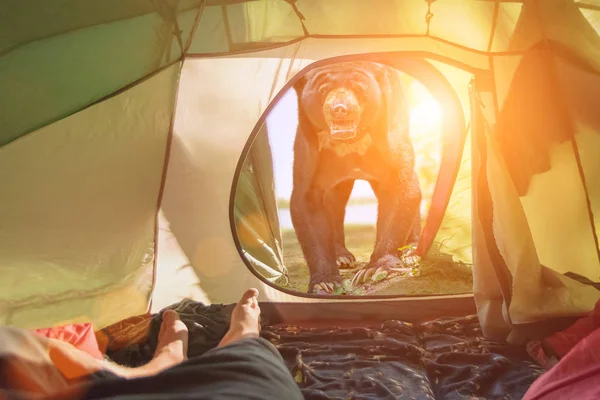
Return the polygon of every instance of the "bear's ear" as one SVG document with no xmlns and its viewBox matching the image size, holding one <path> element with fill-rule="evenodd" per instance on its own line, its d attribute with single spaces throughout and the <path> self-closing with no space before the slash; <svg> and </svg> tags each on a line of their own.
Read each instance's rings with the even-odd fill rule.
<svg viewBox="0 0 600 400">
<path fill-rule="evenodd" d="M 381 84 L 379 85 L 385 85 L 387 82 L 388 78 L 389 66 L 378 63 L 372 63 L 369 66 L 370 71 L 375 79 Z"/>
<path fill-rule="evenodd" d="M 399 71 L 392 67 L 384 66 L 378 79 L 381 88 L 383 104 L 382 105 L 387 113 L 388 123 L 388 131 L 391 132 L 400 129 L 403 134 L 408 132 L 409 122 L 409 113 L 408 106 L 400 76 Z"/>
<path fill-rule="evenodd" d="M 307 82 L 308 82 L 307 74 L 303 74 L 298 77 L 295 77 L 296 81 L 293 83 L 293 87 L 299 97 L 301 95 Z"/>
</svg>

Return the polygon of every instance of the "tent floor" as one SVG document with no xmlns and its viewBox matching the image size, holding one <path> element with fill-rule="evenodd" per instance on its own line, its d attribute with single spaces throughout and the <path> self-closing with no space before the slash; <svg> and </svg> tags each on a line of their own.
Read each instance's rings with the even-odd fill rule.
<svg viewBox="0 0 600 400">
<path fill-rule="evenodd" d="M 443 317 L 460 317 L 477 313 L 473 294 L 459 295 L 397 298 L 385 300 L 380 298 L 376 299 L 360 298 L 352 301 L 311 303 L 307 302 L 295 303 L 259 302 L 263 316 L 268 318 L 269 324 L 286 323 L 295 323 L 304 324 L 323 323 L 331 325 L 334 320 L 339 323 L 362 324 L 366 321 L 379 322 L 392 319 L 415 323 Z"/>
</svg>

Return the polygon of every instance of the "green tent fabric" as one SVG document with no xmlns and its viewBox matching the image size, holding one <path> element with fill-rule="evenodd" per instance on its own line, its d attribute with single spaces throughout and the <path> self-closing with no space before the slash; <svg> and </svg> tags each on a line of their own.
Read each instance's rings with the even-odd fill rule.
<svg viewBox="0 0 600 400">
<path fill-rule="evenodd" d="M 434 243 L 443 243 L 451 256 L 473 265 L 473 295 L 485 333 L 490 337 L 518 341 L 531 336 L 532 329 L 556 318 L 586 314 L 600 297 L 595 289 L 563 275 L 569 271 L 594 281 L 600 280 L 600 250 L 598 246 L 600 122 L 594 108 L 600 87 L 600 1 L 548 0 L 513 1 L 491 0 L 343 0 L 235 0 L 13 1 L 0 1 L 0 267 L 0 323 L 28 327 L 47 326 L 67 321 L 90 320 L 100 327 L 162 305 L 161 294 L 169 287 L 182 287 L 178 271 L 191 268 L 199 280 L 185 284 L 200 286 L 209 302 L 232 302 L 248 285 L 258 286 L 265 301 L 309 303 L 370 301 L 359 299 L 329 299 L 281 291 L 272 282 L 286 279 L 279 224 L 273 192 L 270 149 L 260 132 L 266 110 L 283 89 L 305 69 L 333 58 L 372 55 L 386 60 L 424 60 L 446 79 L 460 108 L 441 103 L 443 110 L 460 109 L 461 136 L 465 141 L 459 153 L 445 154 L 443 171 L 455 171 L 436 185 L 450 184 L 451 192 L 437 190 L 444 201 L 443 213 L 429 222 Z M 157 219 L 159 210 L 169 223 L 162 226 Z M 177 250 L 167 244 L 176 239 Z"/>
<path fill-rule="evenodd" d="M 0 73 L 3 79 L 0 107 L 2 111 L 0 145 L 4 145 L 24 135 L 82 109 L 180 60 L 191 35 L 201 2 L 192 3 L 135 1 L 99 3 L 91 1 L 65 1 L 58 4 L 41 1 L 9 2 L 3 2 L 0 39 Z M 17 99 L 28 99 L 26 108 Z"/>
<path fill-rule="evenodd" d="M 259 274 L 276 283 L 286 284 L 288 279 L 282 256 L 281 239 L 273 181 L 271 149 L 269 145 L 266 125 L 263 125 L 252 146 L 250 153 L 242 167 L 236 188 L 233 192 L 234 212 L 234 221 L 238 239 L 245 256 Z"/>
</svg>

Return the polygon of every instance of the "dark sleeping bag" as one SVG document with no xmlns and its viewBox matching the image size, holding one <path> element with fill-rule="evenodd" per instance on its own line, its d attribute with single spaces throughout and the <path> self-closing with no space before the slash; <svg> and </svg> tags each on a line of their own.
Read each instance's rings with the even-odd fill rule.
<svg viewBox="0 0 600 400">
<path fill-rule="evenodd" d="M 278 356 L 265 369 L 273 368 L 283 360 L 287 370 L 279 385 L 286 387 L 290 381 L 299 389 L 306 400 L 334 399 L 437 399 L 441 400 L 484 399 L 520 399 L 543 370 L 535 364 L 523 346 L 512 346 L 487 340 L 483 336 L 477 317 L 443 318 L 418 324 L 411 324 L 393 320 L 370 326 L 360 326 L 344 328 L 333 326 L 317 328 L 292 325 L 269 326 L 269 316 L 266 311 L 262 316 L 263 324 L 262 336 L 275 346 L 268 346 L 270 352 L 276 349 Z M 177 310 L 190 332 L 189 358 L 209 356 L 228 328 L 232 305 L 205 305 L 187 300 L 167 308 Z M 149 362 L 154 354 L 162 313 L 155 316 L 147 340 L 143 343 L 108 354 L 113 360 L 123 365 L 136 366 Z M 186 384 L 188 378 L 177 373 L 181 367 L 175 367 L 169 373 L 175 386 Z M 223 385 L 235 385 L 238 378 L 235 373 L 228 374 L 226 365 L 221 376 L 229 377 Z M 203 398 L 193 391 L 211 389 L 203 384 L 189 388 L 195 398 Z M 256 357 L 256 368 L 261 369 L 262 357 Z M 162 389 L 155 387 L 159 396 L 165 393 Z M 255 393 L 250 390 L 247 398 L 254 398 Z M 138 386 L 133 386 L 131 396 Z M 176 392 L 175 398 L 183 393 Z M 188 361 L 184 365 L 196 363 Z M 178 378 L 183 382 L 176 384 Z M 272 398 L 289 398 L 281 396 Z"/>
<path fill-rule="evenodd" d="M 228 330 L 232 311 L 235 304 L 219 304 L 205 305 L 201 303 L 186 299 L 162 309 L 159 313 L 153 316 L 151 321 L 147 339 L 143 342 L 114 351 L 107 351 L 107 355 L 118 364 L 133 367 L 144 365 L 152 359 L 158 342 L 158 336 L 162 322 L 162 315 L 165 310 L 171 309 L 177 312 L 189 331 L 188 358 L 196 357 L 213 348 L 217 345 Z"/>
</svg>

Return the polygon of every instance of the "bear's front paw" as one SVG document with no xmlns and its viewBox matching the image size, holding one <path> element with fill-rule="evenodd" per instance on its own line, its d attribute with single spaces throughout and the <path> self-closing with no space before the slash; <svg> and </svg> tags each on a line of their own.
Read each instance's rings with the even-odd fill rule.
<svg viewBox="0 0 600 400">
<path fill-rule="evenodd" d="M 340 274 L 336 271 L 337 272 L 325 273 L 317 273 L 312 276 L 309 285 L 309 293 L 320 294 L 332 294 L 341 287 L 342 280 Z"/>
<path fill-rule="evenodd" d="M 356 260 L 355 256 L 348 250 L 342 246 L 336 246 L 336 264 L 338 268 L 345 269 L 350 269 L 354 267 Z"/>
<path fill-rule="evenodd" d="M 353 286 L 370 281 L 375 282 L 385 279 L 392 269 L 402 266 L 402 261 L 398 256 L 387 254 L 366 266 L 365 268 L 358 271 L 354 276 L 351 282 Z"/>
</svg>

